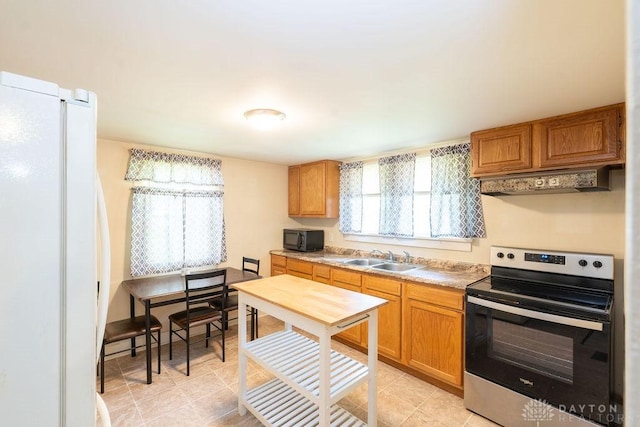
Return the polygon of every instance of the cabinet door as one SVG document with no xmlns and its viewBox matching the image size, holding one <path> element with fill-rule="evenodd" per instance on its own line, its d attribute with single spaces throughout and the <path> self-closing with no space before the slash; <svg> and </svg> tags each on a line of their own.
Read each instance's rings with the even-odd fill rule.
<svg viewBox="0 0 640 427">
<path fill-rule="evenodd" d="M 378 352 L 385 356 L 401 362 L 402 311 L 402 301 L 401 297 L 369 289 L 365 289 L 363 293 L 385 299 L 391 301 L 378 309 Z M 367 324 L 363 324 L 362 333 L 362 341 L 364 346 L 368 348 L 368 329 Z"/>
<path fill-rule="evenodd" d="M 331 285 L 356 292 L 361 292 L 361 274 L 338 269 L 331 269 Z M 363 345 L 363 332 L 362 334 L 363 324 L 358 324 L 336 335 L 344 339 L 359 345 Z"/>
<path fill-rule="evenodd" d="M 288 170 L 288 216 L 300 216 L 300 166 L 290 166 Z"/>
<path fill-rule="evenodd" d="M 378 352 L 383 355 L 392 359 L 400 361 L 401 359 L 402 313 L 402 301 L 401 294 L 402 282 L 400 281 L 374 276 L 362 275 L 363 293 L 385 299 L 391 302 L 378 309 Z M 367 348 L 368 338 L 368 329 L 365 323 L 363 326 L 363 345 Z"/>
<path fill-rule="evenodd" d="M 613 106 L 602 109 L 598 109 L 562 116 L 540 121 L 534 124 L 534 138 L 537 143 L 540 167 L 542 168 L 586 165 L 604 163 L 611 164 L 623 159 L 621 153 L 622 144 L 620 135 L 622 130 L 622 115 L 620 106 Z"/>
<path fill-rule="evenodd" d="M 287 258 L 283 256 L 277 255 L 271 255 L 271 276 L 286 274 L 286 266 Z"/>
<path fill-rule="evenodd" d="M 404 311 L 404 335 L 405 343 L 404 362 L 409 366 L 441 380 L 458 386 L 462 386 L 463 362 L 463 313 L 431 305 L 423 302 L 410 299 L 406 299 Z"/>
<path fill-rule="evenodd" d="M 300 166 L 300 215 L 313 215 L 324 216 L 326 212 L 326 204 L 325 200 L 326 190 L 326 162 L 317 162 L 315 163 L 305 164 Z"/>
<path fill-rule="evenodd" d="M 471 175 L 485 175 L 498 174 L 507 171 L 518 171 L 530 169 L 532 165 L 532 147 L 531 128 L 530 124 L 517 125 L 475 132 L 471 134 L 471 148 L 472 164 Z"/>
</svg>

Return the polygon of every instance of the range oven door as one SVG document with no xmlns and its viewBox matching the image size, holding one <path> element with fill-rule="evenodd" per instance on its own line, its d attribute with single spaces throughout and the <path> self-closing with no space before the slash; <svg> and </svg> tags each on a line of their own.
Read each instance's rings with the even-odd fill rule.
<svg viewBox="0 0 640 427">
<path fill-rule="evenodd" d="M 577 319 L 506 304 L 467 294 L 466 315 L 466 371 L 537 400 L 542 400 L 563 410 L 605 425 L 610 412 L 610 324 L 606 322 Z"/>
</svg>

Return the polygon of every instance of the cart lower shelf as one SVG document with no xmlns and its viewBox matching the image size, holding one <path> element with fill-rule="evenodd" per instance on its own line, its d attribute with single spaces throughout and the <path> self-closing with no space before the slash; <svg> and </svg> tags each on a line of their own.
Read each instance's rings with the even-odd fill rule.
<svg viewBox="0 0 640 427">
<path fill-rule="evenodd" d="M 273 374 L 283 379 L 287 383 L 312 401 L 316 403 L 320 393 L 319 374 L 319 347 L 318 343 L 293 331 L 284 330 L 247 343 L 246 354 L 252 359 Z M 366 381 L 369 370 L 367 366 L 331 349 L 330 354 L 330 395 L 331 403 L 335 403 L 356 387 Z"/>
<path fill-rule="evenodd" d="M 319 414 L 318 407 L 279 379 L 273 379 L 247 392 L 246 402 L 249 410 L 264 424 L 281 427 L 308 426 L 319 426 Z M 343 427 L 367 426 L 364 422 L 334 403 L 330 411 L 330 426 Z"/>
</svg>

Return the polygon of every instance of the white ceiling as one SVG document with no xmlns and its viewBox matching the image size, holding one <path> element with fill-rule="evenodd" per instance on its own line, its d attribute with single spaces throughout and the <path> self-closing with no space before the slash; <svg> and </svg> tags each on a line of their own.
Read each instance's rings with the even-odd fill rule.
<svg viewBox="0 0 640 427">
<path fill-rule="evenodd" d="M 233 157 L 291 164 L 327 158 L 339 160 L 382 153 L 466 137 L 472 131 L 625 101 L 624 0 L 186 0 L 0 0 L 0 69 L 52 81 L 65 88 L 84 88 L 96 92 L 99 101 L 98 136 L 102 138 L 186 149 Z M 288 115 L 278 130 L 264 133 L 249 127 L 242 112 L 255 108 L 277 108 Z"/>
</svg>

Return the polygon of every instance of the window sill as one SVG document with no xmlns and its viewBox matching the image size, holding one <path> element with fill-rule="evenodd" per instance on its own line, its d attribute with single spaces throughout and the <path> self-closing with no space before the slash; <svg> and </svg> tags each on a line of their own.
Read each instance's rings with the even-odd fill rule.
<svg viewBox="0 0 640 427">
<path fill-rule="evenodd" d="M 446 239 L 412 238 L 386 237 L 377 235 L 355 234 L 343 234 L 345 240 L 359 242 L 383 244 L 399 246 L 404 246 L 435 249 L 449 250 L 465 252 L 471 252 L 472 243 L 472 239 Z"/>
</svg>

